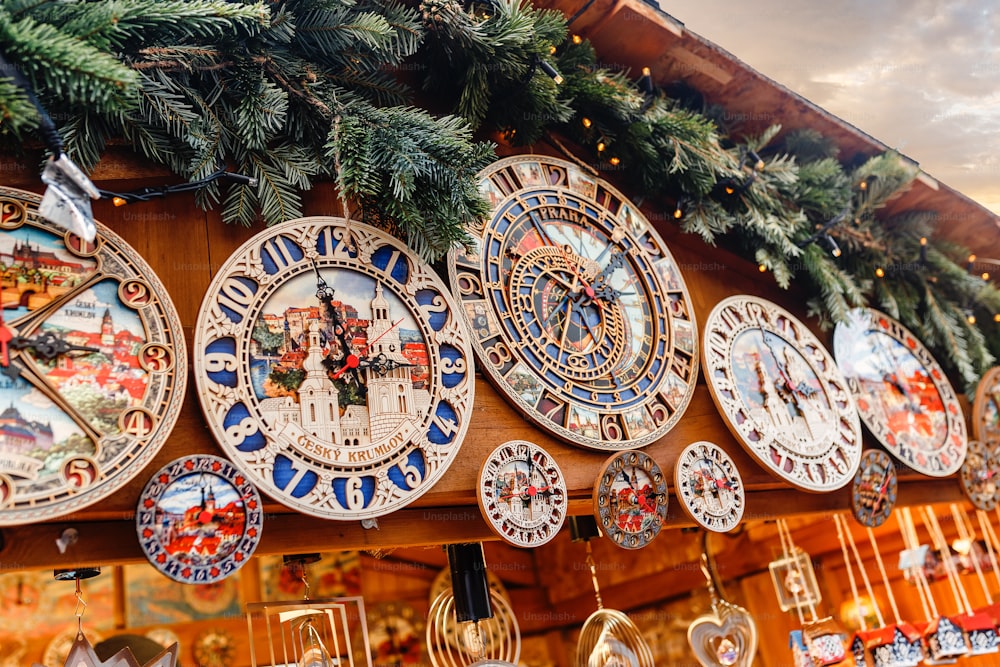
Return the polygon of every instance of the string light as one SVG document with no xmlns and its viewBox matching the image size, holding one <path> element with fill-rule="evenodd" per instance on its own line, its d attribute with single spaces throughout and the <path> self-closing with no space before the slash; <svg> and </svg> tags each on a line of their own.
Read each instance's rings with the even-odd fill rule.
<svg viewBox="0 0 1000 667">
<path fill-rule="evenodd" d="M 767 267 L 765 264 L 761 263 L 758 266 L 758 270 L 760 273 L 764 273 L 767 271 Z"/>
<path fill-rule="evenodd" d="M 968 324 L 972 325 L 976 324 L 976 317 L 973 311 L 971 309 L 966 311 L 966 320 Z"/>
<path fill-rule="evenodd" d="M 587 117 L 582 117 L 581 120 L 581 124 L 582 124 L 584 128 L 589 129 L 592 125 L 592 120 Z"/>
<path fill-rule="evenodd" d="M 885 277 L 885 272 L 883 268 L 879 266 L 880 267 L 876 267 L 875 272 L 874 271 L 876 277 L 880 279 Z"/>
<path fill-rule="evenodd" d="M 613 156 L 609 159 L 609 163 L 614 166 L 616 166 L 620 164 L 620 160 L 617 156 Z"/>
<path fill-rule="evenodd" d="M 638 83 L 639 89 L 646 95 L 652 95 L 654 88 L 650 67 L 642 67 L 642 75 Z"/>
<path fill-rule="evenodd" d="M 990 273 L 988 272 L 983 272 L 981 275 L 981 279 L 984 281 L 989 281 L 990 277 Z"/>
<path fill-rule="evenodd" d="M 577 45 L 581 44 L 583 40 L 581 36 L 577 34 L 573 34 L 571 39 L 572 39 L 573 44 Z"/>
<path fill-rule="evenodd" d="M 563 78 L 557 70 L 547 61 L 539 59 L 538 61 L 538 65 L 546 75 L 548 75 L 557 85 L 563 83 Z"/>
<path fill-rule="evenodd" d="M 599 141 L 597 144 L 596 148 L 599 153 L 604 151 L 606 147 L 605 143 L 603 141 Z"/>
<path fill-rule="evenodd" d="M 840 248 L 833 237 L 829 234 L 825 234 L 820 238 L 822 238 L 828 249 L 833 257 L 837 258 L 841 257 L 842 253 Z"/>
<path fill-rule="evenodd" d="M 968 257 L 966 267 L 968 272 L 971 274 L 974 268 L 974 264 L 976 260 L 976 255 L 971 253 Z"/>
<path fill-rule="evenodd" d="M 994 322 L 999 323 L 1000 323 L 1000 313 L 996 313 L 993 318 Z"/>
<path fill-rule="evenodd" d="M 101 197 L 105 199 L 111 199 L 113 206 L 118 207 L 133 203 L 144 202 L 173 193 L 197 190 L 220 178 L 224 178 L 249 187 L 256 187 L 259 181 L 255 178 L 223 170 L 219 170 L 200 180 L 162 187 L 148 187 L 133 191 L 121 193 L 99 190 Z"/>
<path fill-rule="evenodd" d="M 927 260 L 927 251 L 928 239 L 925 237 L 921 237 L 919 242 L 920 244 L 920 250 L 919 261 L 921 265 L 926 264 Z"/>
</svg>

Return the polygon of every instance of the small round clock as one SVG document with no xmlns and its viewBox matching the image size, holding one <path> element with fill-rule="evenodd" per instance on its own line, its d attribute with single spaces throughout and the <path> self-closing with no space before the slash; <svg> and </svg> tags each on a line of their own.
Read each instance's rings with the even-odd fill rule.
<svg viewBox="0 0 1000 667">
<path fill-rule="evenodd" d="M 415 501 L 440 479 L 456 456 L 468 426 L 473 405 L 474 379 L 471 345 L 446 288 L 434 271 L 398 240 L 375 228 L 331 216 L 294 220 L 268 229 L 243 244 L 218 271 L 202 304 L 195 332 L 194 373 L 207 423 L 224 451 L 267 494 L 292 509 L 323 518 L 347 520 L 379 517 Z"/>
<path fill-rule="evenodd" d="M 116 234 L 98 224 L 95 241 L 88 243 L 39 217 L 37 195 L 0 187 L 0 409 L 3 436 L 0 440 L 0 525 L 17 525 L 51 519 L 85 508 L 113 494 L 142 471 L 163 446 L 180 413 L 188 374 L 183 329 L 170 298 L 148 264 Z"/>
<path fill-rule="evenodd" d="M 1000 366 L 994 366 L 981 379 L 978 385 L 973 405 L 972 420 L 972 437 L 985 442 L 1000 443 Z"/>
<path fill-rule="evenodd" d="M 860 464 L 851 486 L 851 507 L 854 518 L 863 525 L 869 527 L 878 527 L 890 516 L 896 502 L 897 486 L 897 479 L 894 461 L 885 451 L 874 449 L 863 451 Z"/>
<path fill-rule="evenodd" d="M 605 450 L 635 449 L 659 438 L 678 422 L 691 399 L 697 379 L 698 355 L 696 328 L 689 297 L 677 265 L 661 238 L 633 204 L 614 188 L 565 161 L 538 155 L 501 159 L 481 173 L 481 190 L 494 207 L 489 221 L 471 230 L 474 243 L 467 249 L 455 249 L 449 256 L 450 282 L 470 328 L 482 370 L 504 395 L 539 426 L 572 445 Z"/>
<path fill-rule="evenodd" d="M 913 469 L 928 476 L 941 477 L 949 476 L 957 471 L 965 458 L 968 440 L 963 412 L 953 388 L 938 364 L 920 341 L 898 321 L 874 309 L 860 308 L 849 311 L 846 321 L 837 324 L 834 333 L 834 354 L 856 400 L 858 410 L 867 428 L 889 453 Z"/>
<path fill-rule="evenodd" d="M 728 453 L 716 444 L 706 441 L 699 441 L 689 445 L 679 454 L 674 470 L 675 491 L 685 512 L 704 528 L 717 532 L 727 532 L 735 528 L 742 519 L 745 509 L 745 492 L 738 469 Z"/>
<path fill-rule="evenodd" d="M 505 541 L 519 547 L 536 547 L 553 539 L 565 522 L 568 498 L 563 474 L 553 458 L 537 444 L 521 440 L 513 440 L 500 445 L 486 458 L 480 471 L 477 490 L 480 508 L 491 529 Z"/>
<path fill-rule="evenodd" d="M 703 366 L 710 392 L 730 430 L 743 447 L 767 470 L 801 490 L 816 492 L 829 492 L 843 487 L 853 478 L 860 459 L 862 438 L 857 410 L 844 378 L 829 353 L 805 325 L 778 305 L 754 296 L 740 295 L 723 299 L 712 311 L 705 326 Z"/>
<path fill-rule="evenodd" d="M 650 543 L 659 533 L 667 514 L 668 496 L 666 479 L 656 462 L 648 455 L 640 451 L 618 452 L 609 458 L 598 475 L 594 488 L 594 511 L 598 522 L 606 536 L 618 546 L 629 549 L 639 549 Z"/>
<path fill-rule="evenodd" d="M 163 574 L 181 583 L 194 584 L 214 583 L 231 575 L 251 558 L 258 544 L 263 526 L 263 509 L 261 497 L 247 477 L 228 460 L 208 455 L 194 455 L 173 460 L 152 476 L 140 495 L 136 516 L 136 525 L 140 545 L 151 564 Z"/>
<path fill-rule="evenodd" d="M 968 442 L 968 450 L 966 458 L 959 470 L 959 477 L 962 488 L 965 494 L 976 509 L 987 511 L 995 508 L 1000 500 L 1000 458 L 997 451 L 1000 446 L 998 442 L 990 443 L 974 440 Z"/>
</svg>

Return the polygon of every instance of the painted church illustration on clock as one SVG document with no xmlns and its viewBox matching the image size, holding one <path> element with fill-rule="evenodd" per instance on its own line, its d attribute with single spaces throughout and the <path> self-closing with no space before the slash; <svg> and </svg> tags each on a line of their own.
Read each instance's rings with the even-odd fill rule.
<svg viewBox="0 0 1000 667">
<path fill-rule="evenodd" d="M 415 423 L 427 410 L 432 398 L 422 382 L 413 380 L 427 369 L 426 345 L 421 341 L 403 340 L 403 333 L 409 334 L 417 327 L 401 329 L 400 324 L 411 324 L 409 316 L 393 322 L 391 305 L 380 283 L 374 282 L 374 296 L 370 303 L 371 319 L 366 322 L 356 317 L 356 309 L 339 301 L 332 305 L 339 310 L 351 350 L 343 351 L 339 358 L 354 354 L 369 361 L 357 369 L 363 378 L 363 388 L 351 387 L 349 374 L 330 373 L 326 364 L 330 349 L 340 347 L 334 340 L 333 326 L 317 308 L 305 309 L 306 317 L 297 336 L 289 335 L 291 312 L 281 316 L 267 315 L 262 318 L 271 330 L 282 329 L 281 362 L 270 365 L 271 375 L 299 371 L 302 379 L 296 390 L 262 398 L 259 405 L 261 416 L 278 432 L 291 424 L 320 441 L 344 447 L 376 445 L 407 429 L 407 422 Z M 264 391 L 267 396 L 278 391 L 271 381 Z M 343 391 L 351 392 L 347 397 L 340 396 Z"/>
</svg>

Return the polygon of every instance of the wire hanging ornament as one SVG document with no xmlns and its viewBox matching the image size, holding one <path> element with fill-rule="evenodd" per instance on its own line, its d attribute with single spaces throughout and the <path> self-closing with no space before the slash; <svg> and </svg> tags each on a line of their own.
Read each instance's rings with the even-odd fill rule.
<svg viewBox="0 0 1000 667">
<path fill-rule="evenodd" d="M 596 568 L 589 539 L 584 539 L 586 551 L 586 562 L 589 568 L 598 609 L 590 615 L 583 624 L 578 641 L 576 657 L 576 667 L 655 667 L 652 651 L 639 630 L 627 615 L 620 611 L 605 608 L 601 597 Z"/>
<path fill-rule="evenodd" d="M 371 667 L 371 657 L 368 651 L 368 633 L 363 599 L 358 596 L 315 599 L 310 599 L 310 586 L 304 565 L 320 560 L 319 554 L 305 554 L 285 557 L 284 564 L 292 570 L 292 575 L 300 579 L 304 587 L 302 601 L 256 602 L 245 605 L 252 667 L 259 665 L 309 667 L 352 667 L 363 664 Z M 259 658 L 254 634 L 263 635 L 266 641 L 267 655 Z M 357 643 L 352 641 L 352 625 L 360 639 Z"/>
<path fill-rule="evenodd" d="M 126 647 L 117 652 L 106 661 L 100 659 L 83 631 L 83 619 L 87 606 L 82 593 L 81 581 L 99 575 L 100 567 L 69 570 L 56 570 L 53 577 L 59 581 L 75 581 L 75 593 L 76 605 L 74 613 L 77 621 L 77 633 L 64 663 L 65 667 L 176 667 L 178 656 L 178 644 L 175 643 L 165 649 L 144 665 L 138 661 L 130 648 Z M 32 667 L 47 667 L 34 662 Z"/>
<path fill-rule="evenodd" d="M 753 663 L 758 643 L 758 632 L 755 622 L 747 610 L 724 599 L 721 586 L 708 551 L 707 532 L 703 532 L 702 541 L 701 570 L 705 577 L 712 608 L 711 612 L 699 616 L 689 625 L 687 635 L 689 643 L 698 662 L 705 667 L 748 667 Z"/>
<path fill-rule="evenodd" d="M 521 641 L 519 627 L 512 609 L 506 599 L 488 582 L 481 544 L 448 545 L 449 563 L 452 575 L 452 585 L 442 590 L 431 603 L 426 624 L 426 647 L 433 667 L 463 667 L 470 665 L 481 667 L 515 667 L 520 657 Z M 462 589 L 456 597 L 456 584 Z"/>
</svg>

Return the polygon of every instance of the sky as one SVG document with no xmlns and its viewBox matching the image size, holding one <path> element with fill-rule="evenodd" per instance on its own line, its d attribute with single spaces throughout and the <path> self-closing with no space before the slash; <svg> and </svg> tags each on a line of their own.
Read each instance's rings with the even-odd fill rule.
<svg viewBox="0 0 1000 667">
<path fill-rule="evenodd" d="M 747 3 L 733 0 L 659 0 L 663 10 L 686 25 L 687 29 L 722 47 L 755 69 L 919 163 L 924 172 L 1000 214 L 1000 12 L 994 0 L 756 0 Z"/>
</svg>

